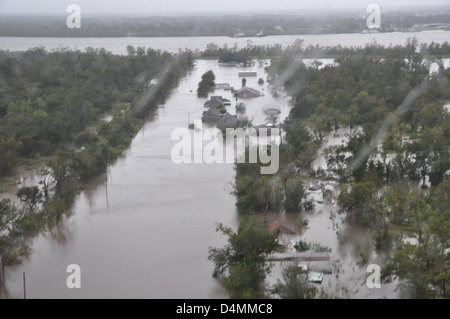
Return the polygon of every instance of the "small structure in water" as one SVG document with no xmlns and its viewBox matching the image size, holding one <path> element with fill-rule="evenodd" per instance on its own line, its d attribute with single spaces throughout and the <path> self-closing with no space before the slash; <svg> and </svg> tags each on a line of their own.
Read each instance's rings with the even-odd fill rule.
<svg viewBox="0 0 450 319">
<path fill-rule="evenodd" d="M 265 95 L 258 90 L 245 86 L 235 92 L 235 97 L 240 98 L 246 99 L 247 98 L 254 98 L 259 97 Z"/>
<path fill-rule="evenodd" d="M 231 87 L 229 83 L 217 83 L 214 88 L 216 89 L 220 89 L 229 90 L 231 89 Z"/>
<path fill-rule="evenodd" d="M 321 190 L 321 186 L 318 184 L 312 186 L 308 189 L 311 191 L 317 191 Z"/>
<path fill-rule="evenodd" d="M 275 106 L 265 106 L 263 109 L 263 113 L 268 116 L 273 115 L 275 116 L 281 114 L 281 111 L 279 107 Z"/>
</svg>

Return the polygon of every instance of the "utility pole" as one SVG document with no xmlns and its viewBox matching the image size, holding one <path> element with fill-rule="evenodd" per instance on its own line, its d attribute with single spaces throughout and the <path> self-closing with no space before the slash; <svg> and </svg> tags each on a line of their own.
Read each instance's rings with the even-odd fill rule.
<svg viewBox="0 0 450 319">
<path fill-rule="evenodd" d="M 0 286 L 4 283 L 5 275 L 4 277 L 3 268 L 4 270 L 2 258 L 0 255 Z"/>
<path fill-rule="evenodd" d="M 24 271 L 23 273 L 23 287 L 24 299 L 26 299 L 26 275 Z"/>
</svg>

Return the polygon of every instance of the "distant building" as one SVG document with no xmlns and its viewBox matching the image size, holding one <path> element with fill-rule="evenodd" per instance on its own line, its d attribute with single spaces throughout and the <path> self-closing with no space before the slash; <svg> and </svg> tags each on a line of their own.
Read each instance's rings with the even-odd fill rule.
<svg viewBox="0 0 450 319">
<path fill-rule="evenodd" d="M 223 130 L 227 128 L 233 128 L 236 126 L 237 122 L 237 116 L 235 115 L 231 115 L 231 114 L 227 112 L 225 115 L 223 115 L 217 124 L 217 128 Z"/>
<path fill-rule="evenodd" d="M 256 34 L 255 33 L 255 37 L 265 37 L 266 36 L 263 31 L 262 29 L 261 31 Z"/>
<path fill-rule="evenodd" d="M 205 111 L 203 112 L 202 119 L 203 122 L 214 122 L 216 123 L 221 119 L 222 115 L 218 110 L 217 108 L 213 107 L 212 107 Z"/>
<path fill-rule="evenodd" d="M 235 96 L 239 98 L 244 98 L 242 99 L 250 98 L 254 98 L 262 96 L 264 94 L 259 91 L 246 86 L 245 86 L 235 92 Z"/>
</svg>

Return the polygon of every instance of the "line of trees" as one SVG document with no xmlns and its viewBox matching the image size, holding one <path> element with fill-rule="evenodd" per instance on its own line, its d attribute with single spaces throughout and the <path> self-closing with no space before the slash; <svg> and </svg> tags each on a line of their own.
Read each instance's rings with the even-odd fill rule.
<svg viewBox="0 0 450 319">
<path fill-rule="evenodd" d="M 49 155 L 51 159 L 47 160 L 40 185 L 21 188 L 16 195 L 21 203 L 18 207 L 9 200 L 0 199 L 0 257 L 2 274 L 0 283 L 4 285 L 4 268 L 17 262 L 29 252 L 28 240 L 43 230 L 51 230 L 70 209 L 78 190 L 91 178 L 105 172 L 108 165 L 126 149 L 148 115 L 170 92 L 193 63 L 191 53 L 184 53 L 176 57 L 168 53 L 142 48 L 129 47 L 127 56 L 117 56 L 103 49 L 88 49 L 84 52 L 63 50 L 48 52 L 42 47 L 18 53 L 0 51 L 0 177 L 10 176 L 20 163 Z M 107 112 L 113 117 L 110 122 L 99 122 L 98 117 Z"/>
<path fill-rule="evenodd" d="M 187 52 L 176 59 L 170 54 L 150 49 L 129 47 L 127 56 L 114 55 L 103 49 L 88 49 L 84 52 L 61 49 L 48 53 L 41 46 L 21 53 L 0 52 L 0 78 L 2 84 L 0 90 L 0 177 L 11 174 L 15 166 L 24 159 L 50 155 L 63 146 L 76 141 L 79 134 L 84 132 L 99 116 L 107 112 L 114 112 L 115 116 L 112 122 L 101 127 L 99 135 L 107 139 L 114 149 L 128 142 L 119 140 L 128 137 L 134 135 L 137 122 L 144 118 L 150 109 L 170 92 L 170 88 L 176 85 L 179 77 L 192 64 L 192 57 Z M 160 80 L 158 85 L 149 86 L 149 82 L 154 79 Z M 124 105 L 130 105 L 130 109 L 124 109 Z M 144 92 L 146 99 L 140 99 Z"/>
<path fill-rule="evenodd" d="M 265 45 L 256 45 L 252 40 L 248 39 L 245 47 L 240 47 L 236 44 L 231 47 L 225 44 L 221 47 L 214 43 L 208 43 L 204 51 L 200 52 L 200 57 L 207 58 L 218 58 L 220 62 L 237 62 L 247 65 L 252 64 L 252 59 L 271 58 L 277 59 L 283 56 L 287 59 L 328 58 L 333 58 L 343 59 L 350 57 L 362 57 L 366 59 L 375 58 L 379 59 L 383 57 L 394 58 L 401 56 L 411 58 L 420 53 L 423 59 L 427 58 L 431 62 L 435 61 L 439 63 L 441 58 L 450 56 L 450 43 L 447 41 L 441 44 L 433 42 L 429 44 L 419 44 L 415 38 L 409 39 L 406 45 L 385 46 L 375 42 L 362 46 L 341 46 L 343 45 L 329 46 L 311 45 L 305 46 L 303 39 L 299 38 L 291 44 L 286 46 L 277 43 Z M 293 65 L 290 60 L 288 65 Z M 283 62 L 279 61 L 278 66 Z M 297 76 L 301 73 L 297 71 Z"/>
<path fill-rule="evenodd" d="M 317 176 L 338 180 L 342 186 L 337 201 L 341 213 L 353 221 L 370 229 L 373 234 L 375 248 L 389 253 L 391 257 L 383 271 L 383 279 L 387 282 L 398 279 L 401 286 L 408 286 L 414 298 L 447 298 L 448 292 L 450 254 L 448 253 L 450 229 L 448 204 L 450 163 L 450 114 L 444 106 L 450 98 L 449 88 L 450 70 L 440 67 L 438 74 L 431 76 L 426 54 L 442 54 L 441 46 L 434 44 L 419 49 L 418 43 L 413 38 L 403 46 L 386 48 L 375 54 L 374 47 L 339 56 L 333 66 L 320 67 L 316 65 L 307 66 L 289 56 L 275 59 L 268 70 L 273 78 L 277 78 L 294 98 L 295 103 L 286 122 L 286 139 L 291 148 L 300 150 L 293 156 L 299 168 L 299 159 L 307 156 L 311 142 L 301 138 L 301 130 L 288 128 L 293 125 L 307 127 L 313 136 L 313 141 L 320 144 L 324 136 L 336 131 L 341 126 L 349 127 L 346 142 L 340 145 L 330 147 L 324 152 L 328 169 Z M 373 148 L 367 148 L 375 137 L 380 136 L 384 137 Z M 418 87 L 424 84 L 427 88 L 419 94 Z M 415 100 L 410 98 L 410 92 L 417 92 Z"/>
</svg>

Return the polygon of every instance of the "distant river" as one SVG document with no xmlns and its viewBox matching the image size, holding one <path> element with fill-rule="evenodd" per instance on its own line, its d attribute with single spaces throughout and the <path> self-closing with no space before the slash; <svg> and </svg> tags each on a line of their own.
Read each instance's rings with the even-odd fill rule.
<svg viewBox="0 0 450 319">
<path fill-rule="evenodd" d="M 446 41 L 450 41 L 450 32 L 446 31 L 425 31 L 423 32 L 408 32 L 404 33 L 400 32 L 384 33 L 362 34 L 358 33 L 352 34 L 336 34 L 302 35 L 277 36 L 246 38 L 216 37 L 158 37 L 154 38 L 138 37 L 112 38 L 56 38 L 48 37 L 44 38 L 36 37 L 0 37 L 0 49 L 14 51 L 24 51 L 30 48 L 43 46 L 48 50 L 56 49 L 62 47 L 77 50 L 83 50 L 88 47 L 97 48 L 104 48 L 116 54 L 126 54 L 126 47 L 130 45 L 135 47 L 139 46 L 147 48 L 159 49 L 177 53 L 180 49 L 205 50 L 208 43 L 215 43 L 220 46 L 227 45 L 232 48 L 236 43 L 238 47 L 245 47 L 250 40 L 256 45 L 267 45 L 280 44 L 284 47 L 291 44 L 297 39 L 303 39 L 305 46 L 313 45 L 328 46 L 332 46 L 339 45 L 348 47 L 353 46 L 362 46 L 375 41 L 379 44 L 387 46 L 392 45 L 400 45 L 405 43 L 407 39 L 415 37 L 421 43 L 442 43 Z"/>
</svg>

